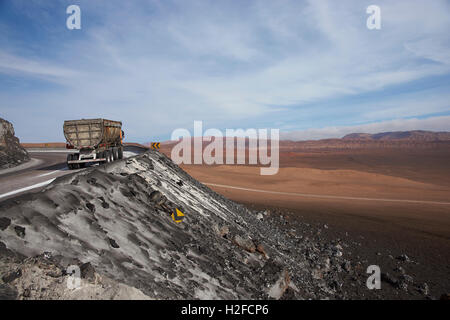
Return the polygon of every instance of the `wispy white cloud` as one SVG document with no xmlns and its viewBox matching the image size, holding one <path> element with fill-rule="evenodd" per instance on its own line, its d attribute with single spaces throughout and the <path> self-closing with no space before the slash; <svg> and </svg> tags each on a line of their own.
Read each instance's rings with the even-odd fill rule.
<svg viewBox="0 0 450 320">
<path fill-rule="evenodd" d="M 9 74 L 24 74 L 30 76 L 43 77 L 52 77 L 61 79 L 73 77 L 77 77 L 77 72 L 68 68 L 58 66 L 51 63 L 51 62 L 25 58 L 7 53 L 0 50 L 0 73 Z"/>
<path fill-rule="evenodd" d="M 169 136 L 173 128 L 191 126 L 194 120 L 203 120 L 216 127 L 229 127 L 246 122 L 248 127 L 255 127 L 253 119 L 267 117 L 265 123 L 292 122 L 303 128 L 311 117 L 325 119 L 316 126 L 333 127 L 334 120 L 326 116 L 330 111 L 345 104 L 345 99 L 376 92 L 377 98 L 354 111 L 348 122 L 375 121 L 422 114 L 418 109 L 427 110 L 426 105 L 416 103 L 413 99 L 399 95 L 396 100 L 385 96 L 388 89 L 393 96 L 396 86 L 406 86 L 414 81 L 450 74 L 448 33 L 450 29 L 449 2 L 442 0 L 428 1 L 378 1 L 382 14 L 382 30 L 369 31 L 366 27 L 368 1 L 261 1 L 220 1 L 114 1 L 103 6 L 91 1 L 80 1 L 83 19 L 81 31 L 70 31 L 63 28 L 52 36 L 59 41 L 47 50 L 57 53 L 58 59 L 28 54 L 44 44 L 34 42 L 25 50 L 12 42 L 0 51 L 0 76 L 6 77 L 18 74 L 31 78 L 35 77 L 60 83 L 58 88 L 27 92 L 0 91 L 2 113 L 17 124 L 19 134 L 25 131 L 30 121 L 22 116 L 27 107 L 42 114 L 42 127 L 56 127 L 66 118 L 97 116 L 121 119 L 129 129 L 128 138 L 144 140 L 149 136 Z M 429 113 L 450 112 L 445 87 L 431 89 L 427 100 Z M 286 117 L 286 110 L 302 110 L 312 103 L 325 106 L 302 113 L 291 112 L 299 118 Z M 333 106 L 334 99 L 340 99 L 340 106 Z M 46 24 L 53 15 L 46 15 Z M 44 11 L 52 12 L 47 5 Z M 24 134 L 26 140 L 33 136 Z M 55 139 L 62 139 L 59 132 Z"/>
</svg>

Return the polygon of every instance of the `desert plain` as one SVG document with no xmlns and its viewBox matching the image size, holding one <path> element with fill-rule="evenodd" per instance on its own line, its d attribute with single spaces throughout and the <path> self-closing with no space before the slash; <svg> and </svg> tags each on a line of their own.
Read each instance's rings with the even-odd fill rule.
<svg viewBox="0 0 450 320">
<path fill-rule="evenodd" d="M 409 273 L 419 280 L 427 283 L 441 293 L 449 292 L 450 285 L 450 142 L 431 143 L 424 141 L 386 141 L 382 142 L 360 141 L 350 143 L 332 140 L 323 142 L 299 143 L 285 141 L 280 143 L 280 169 L 276 175 L 268 176 L 260 175 L 259 166 L 239 165 L 180 165 L 185 171 L 217 192 L 250 208 L 263 211 L 268 210 L 286 218 L 317 226 L 321 237 L 332 239 L 341 238 L 352 244 L 351 252 L 353 259 L 368 264 L 380 265 L 381 269 L 398 269 L 399 257 L 407 255 Z M 171 149 L 161 150 L 169 154 Z"/>
</svg>

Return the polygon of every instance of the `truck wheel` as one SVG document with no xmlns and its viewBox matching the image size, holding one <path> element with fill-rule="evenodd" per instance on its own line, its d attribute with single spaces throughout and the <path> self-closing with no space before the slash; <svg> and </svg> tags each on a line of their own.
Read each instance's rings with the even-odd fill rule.
<svg viewBox="0 0 450 320">
<path fill-rule="evenodd" d="M 110 163 L 112 160 L 112 152 L 110 150 L 106 150 L 105 153 L 106 163 Z"/>
<path fill-rule="evenodd" d="M 119 147 L 118 150 L 118 157 L 119 159 L 123 159 L 123 147 Z"/>
<path fill-rule="evenodd" d="M 106 159 L 106 154 L 103 150 L 103 152 L 99 152 L 98 154 L 98 158 L 104 158 Z M 106 160 L 103 161 L 99 164 L 103 164 L 106 163 Z"/>
<path fill-rule="evenodd" d="M 119 158 L 118 152 L 118 148 L 117 147 L 113 147 L 112 150 L 113 161 L 118 160 Z"/>
<path fill-rule="evenodd" d="M 68 162 L 72 160 L 72 154 L 68 154 L 67 157 L 67 165 L 69 170 L 73 170 L 73 165 L 68 163 Z"/>
<path fill-rule="evenodd" d="M 74 169 L 78 169 L 80 168 L 80 164 L 78 163 L 74 163 L 73 165 L 72 163 L 72 168 Z M 72 154 L 72 160 L 78 160 L 79 156 L 78 158 L 78 154 Z"/>
</svg>

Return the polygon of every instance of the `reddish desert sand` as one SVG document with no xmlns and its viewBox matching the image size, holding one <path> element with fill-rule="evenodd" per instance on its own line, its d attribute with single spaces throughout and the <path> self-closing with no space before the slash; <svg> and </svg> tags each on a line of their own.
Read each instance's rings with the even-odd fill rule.
<svg viewBox="0 0 450 320">
<path fill-rule="evenodd" d="M 432 287 L 437 295 L 450 291 L 450 145 L 446 143 L 429 149 L 425 143 L 405 148 L 364 148 L 350 149 L 340 148 L 324 150 L 293 148 L 281 150 L 279 174 L 272 176 L 261 176 L 257 166 L 222 165 L 218 166 L 194 165 L 181 165 L 188 173 L 224 196 L 254 209 L 262 210 L 269 209 L 292 219 L 297 219 L 318 226 L 324 226 L 321 237 L 353 239 L 356 246 L 352 248 L 356 257 L 394 268 L 392 258 L 402 254 L 410 255 L 417 263 L 411 264 L 409 272 Z"/>
</svg>

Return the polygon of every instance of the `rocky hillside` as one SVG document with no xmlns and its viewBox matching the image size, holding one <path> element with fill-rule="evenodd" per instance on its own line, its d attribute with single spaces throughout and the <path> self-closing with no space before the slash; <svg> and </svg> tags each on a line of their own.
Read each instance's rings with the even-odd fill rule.
<svg viewBox="0 0 450 320">
<path fill-rule="evenodd" d="M 363 298 L 370 293 L 365 286 L 366 269 L 345 259 L 346 244 L 338 240 L 331 242 L 321 241 L 318 231 L 305 225 L 291 224 L 282 217 L 266 212 L 251 211 L 219 195 L 189 176 L 164 155 L 150 150 L 144 154 L 98 167 L 94 167 L 58 178 L 42 192 L 20 196 L 0 203 L 0 296 L 5 299 L 58 299 L 63 298 L 106 299 L 134 298 L 139 299 L 331 299 Z M 81 287 L 75 291 L 67 287 L 68 267 L 76 265 L 81 269 Z M 171 215 L 177 209 L 184 213 L 184 220 L 176 223 Z"/>
<path fill-rule="evenodd" d="M 48 290 L 62 286 L 68 265 L 90 266 L 101 277 L 137 290 L 148 298 L 162 299 L 211 298 L 217 299 L 310 298 L 345 297 L 335 283 L 344 261 L 340 247 L 334 244 L 322 245 L 277 231 L 266 219 L 264 214 L 257 215 L 215 193 L 189 176 L 164 155 L 151 151 L 142 155 L 61 177 L 41 192 L 8 200 L 0 204 L 0 249 L 8 254 L 0 254 L 0 269 L 4 294 L 21 298 L 58 298 L 69 294 L 60 290 L 61 295 L 48 296 Z M 45 281 L 30 276 L 27 282 L 23 276 L 29 274 L 31 265 L 48 276 Z M 174 209 L 180 209 L 185 215 L 181 223 L 176 223 L 171 216 Z M 89 285 L 95 286 L 95 282 L 84 280 Z M 105 298 L 101 294 L 95 298 Z"/>
<path fill-rule="evenodd" d="M 15 135 L 14 129 L 12 124 L 4 119 L 0 118 L 0 169 L 12 167 L 20 164 L 29 160 L 29 156 L 26 150 L 20 145 L 19 140 Z"/>
</svg>

